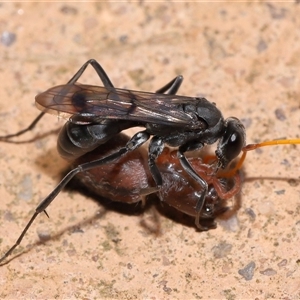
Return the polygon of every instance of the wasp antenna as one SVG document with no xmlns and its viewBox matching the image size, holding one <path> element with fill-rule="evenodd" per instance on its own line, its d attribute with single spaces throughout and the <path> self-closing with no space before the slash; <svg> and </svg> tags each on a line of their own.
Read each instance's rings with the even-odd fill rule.
<svg viewBox="0 0 300 300">
<path fill-rule="evenodd" d="M 253 144 L 249 144 L 245 146 L 242 150 L 244 152 L 250 151 L 258 148 L 266 146 L 281 145 L 285 145 L 300 144 L 300 139 L 278 139 L 280 140 L 276 140 L 266 141 L 261 143 Z"/>
</svg>

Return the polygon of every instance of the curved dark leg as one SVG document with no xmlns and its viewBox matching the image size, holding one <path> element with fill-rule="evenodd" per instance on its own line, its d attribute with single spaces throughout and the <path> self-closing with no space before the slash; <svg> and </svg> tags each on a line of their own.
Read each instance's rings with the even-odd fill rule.
<svg viewBox="0 0 300 300">
<path fill-rule="evenodd" d="M 183 81 L 183 77 L 184 76 L 180 75 L 174 78 L 174 79 L 164 86 L 155 92 L 158 93 L 162 94 L 165 93 L 171 95 L 175 95 L 180 87 Z"/>
<path fill-rule="evenodd" d="M 125 146 L 120 149 L 115 153 L 100 159 L 79 165 L 75 168 L 70 171 L 60 182 L 56 187 L 37 207 L 34 213 L 14 245 L 0 258 L 0 263 L 7 257 L 12 253 L 12 252 L 21 242 L 26 233 L 35 219 L 40 213 L 44 211 L 48 217 L 46 209 L 67 184 L 76 174 L 95 168 L 99 167 L 101 165 L 106 164 L 115 160 L 121 157 L 127 153 L 136 149 L 146 142 L 151 136 L 145 131 L 136 133 L 130 140 L 129 140 Z"/>
<path fill-rule="evenodd" d="M 197 174 L 185 156 L 184 153 L 188 151 L 192 151 L 201 149 L 204 146 L 202 142 L 198 143 L 193 142 L 193 143 L 180 146 L 178 150 L 177 155 L 184 170 L 197 182 L 201 185 L 203 189 L 199 195 L 198 194 L 199 198 L 196 204 L 195 211 L 196 209 L 196 214 L 195 223 L 198 229 L 203 230 L 207 230 L 209 229 L 202 226 L 201 227 L 200 220 L 201 213 L 205 200 L 206 196 L 208 192 L 208 185 L 206 181 Z"/>
</svg>

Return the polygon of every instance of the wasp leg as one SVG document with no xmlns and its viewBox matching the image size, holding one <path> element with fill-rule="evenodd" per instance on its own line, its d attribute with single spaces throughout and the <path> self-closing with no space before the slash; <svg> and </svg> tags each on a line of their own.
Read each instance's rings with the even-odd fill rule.
<svg viewBox="0 0 300 300">
<path fill-rule="evenodd" d="M 6 136 L 2 136 L 0 137 L 0 141 L 5 141 L 11 138 L 19 136 L 27 132 L 27 131 L 31 131 L 36 125 L 44 115 L 45 113 L 46 112 L 41 112 L 28 127 L 16 133 L 7 135 Z"/>
<path fill-rule="evenodd" d="M 184 170 L 197 182 L 201 185 L 203 189 L 199 195 L 198 194 L 199 198 L 196 204 L 195 211 L 196 209 L 196 214 L 195 223 L 198 229 L 203 231 L 204 230 L 208 230 L 208 228 L 204 227 L 200 224 L 200 219 L 201 213 L 205 200 L 205 198 L 208 192 L 208 185 L 206 181 L 197 174 L 185 156 L 184 153 L 188 151 L 193 151 L 201 149 L 204 146 L 203 143 L 199 142 L 198 143 L 193 141 L 192 143 L 188 143 L 183 145 L 179 147 L 177 154 L 177 155 Z"/>
<path fill-rule="evenodd" d="M 174 79 L 164 86 L 156 91 L 156 93 L 160 94 L 164 94 L 165 93 L 171 95 L 175 95 L 179 89 L 183 81 L 183 77 L 184 76 L 180 75 L 174 78 Z"/>
<path fill-rule="evenodd" d="M 12 252 L 20 243 L 28 230 L 35 219 L 41 212 L 45 212 L 47 216 L 46 209 L 67 184 L 76 174 L 92 169 L 96 168 L 101 165 L 111 162 L 136 149 L 146 142 L 151 136 L 145 131 L 143 131 L 136 134 L 129 140 L 125 146 L 121 148 L 116 152 L 103 158 L 86 163 L 81 164 L 76 167 L 69 172 L 60 182 L 56 187 L 37 207 L 34 213 L 14 245 L 0 258 L 0 262 L 1 262 L 12 253 Z"/>
<path fill-rule="evenodd" d="M 118 159 L 124 155 L 136 149 L 146 142 L 150 137 L 150 136 L 146 131 L 142 131 L 137 133 L 127 142 L 125 146 L 121 148 L 116 152 L 105 157 L 92 161 L 85 163 L 79 165 L 68 173 L 61 181 L 53 191 L 40 203 L 36 209 L 36 211 L 40 213 L 46 209 L 54 199 L 61 191 L 70 180 L 78 173 L 82 172 L 99 167 L 101 165 L 109 163 L 114 161 Z"/>
<path fill-rule="evenodd" d="M 155 182 L 157 188 L 160 189 L 163 183 L 162 177 L 160 172 L 155 162 L 157 158 L 162 152 L 164 148 L 164 143 L 162 138 L 157 136 L 154 136 L 151 140 L 149 146 L 148 153 L 148 165 L 153 178 Z M 162 197 L 159 198 L 163 199 Z"/>
<path fill-rule="evenodd" d="M 114 87 L 108 76 L 100 64 L 94 59 L 89 59 L 87 62 L 82 65 L 82 66 L 68 82 L 68 84 L 74 84 L 79 79 L 86 69 L 88 65 L 91 65 L 94 69 L 102 82 L 104 86 L 104 87 L 109 88 L 114 88 Z"/>
</svg>

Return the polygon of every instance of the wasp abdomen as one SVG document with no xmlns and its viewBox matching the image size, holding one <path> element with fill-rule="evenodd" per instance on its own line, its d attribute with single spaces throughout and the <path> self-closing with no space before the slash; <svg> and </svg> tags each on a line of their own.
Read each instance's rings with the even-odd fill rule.
<svg viewBox="0 0 300 300">
<path fill-rule="evenodd" d="M 58 151 L 62 158 L 69 160 L 73 160 L 93 150 L 100 145 L 106 142 L 111 138 L 106 132 L 107 125 L 103 125 L 99 124 L 95 125 L 80 125 L 67 122 L 63 127 L 60 132 L 58 139 L 57 146 Z"/>
</svg>

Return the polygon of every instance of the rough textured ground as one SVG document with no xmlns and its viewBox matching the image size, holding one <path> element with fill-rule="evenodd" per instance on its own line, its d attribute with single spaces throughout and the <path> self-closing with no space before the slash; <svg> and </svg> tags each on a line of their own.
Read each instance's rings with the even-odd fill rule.
<svg viewBox="0 0 300 300">
<path fill-rule="evenodd" d="M 148 91 L 154 91 L 180 73 L 186 78 L 180 92 L 184 95 L 203 95 L 217 104 L 225 116 L 238 116 L 247 127 L 247 142 L 253 142 L 277 138 L 299 137 L 300 119 L 300 5 L 296 3 L 244 3 L 224 2 L 216 4 L 192 3 L 141 3 L 1 3 L 0 8 L 0 83 L 0 135 L 11 133 L 25 127 L 39 113 L 34 104 L 34 95 L 52 86 L 65 83 L 88 58 L 95 58 L 101 63 L 116 86 Z M 76 299 L 270 299 L 300 299 L 300 253 L 299 146 L 281 146 L 262 149 L 249 154 L 245 164 L 245 181 L 242 192 L 242 207 L 237 215 L 238 226 L 235 232 L 226 230 L 220 225 L 216 230 L 200 233 L 193 228 L 159 214 L 161 235 L 152 234 L 141 225 L 141 221 L 151 222 L 151 210 L 142 215 L 126 214 L 107 209 L 77 192 L 62 192 L 48 210 L 51 218 L 41 215 L 27 234 L 18 251 L 11 256 L 9 263 L 0 267 L 1 299 Z M 39 134 L 47 135 L 35 141 L 20 145 L 0 143 L 1 168 L 0 177 L 0 249 L 2 253 L 15 241 L 39 201 L 49 193 L 56 184 L 67 165 L 56 153 L 56 133 L 45 134 L 62 126 L 55 117 L 48 114 L 35 130 L 21 139 L 28 140 Z M 98 85 L 99 80 L 90 69 L 82 81 Z M 40 237 L 51 235 L 50 241 L 38 243 Z"/>
</svg>

